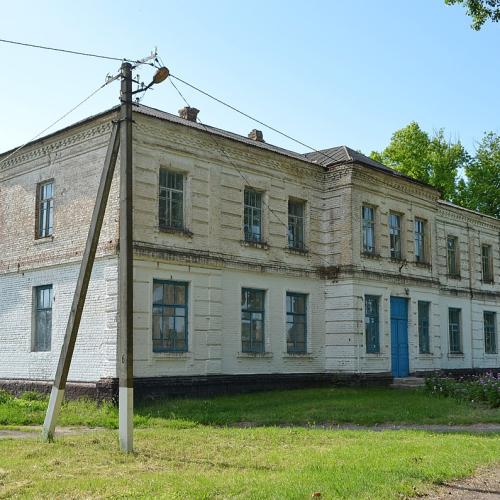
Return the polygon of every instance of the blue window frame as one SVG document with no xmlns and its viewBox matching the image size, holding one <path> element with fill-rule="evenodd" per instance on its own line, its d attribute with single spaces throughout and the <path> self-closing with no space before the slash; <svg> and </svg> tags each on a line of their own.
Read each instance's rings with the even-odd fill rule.
<svg viewBox="0 0 500 500">
<path fill-rule="evenodd" d="M 153 326 L 152 330 L 153 348 L 153 352 L 186 352 L 188 349 L 188 283 L 184 282 L 154 280 L 153 287 Z"/>
<path fill-rule="evenodd" d="M 496 324 L 496 313 L 489 311 L 484 311 L 483 314 L 484 329 L 485 349 L 485 354 L 497 354 Z"/>
<path fill-rule="evenodd" d="M 366 345 L 366 349 L 367 353 L 380 353 L 379 324 L 379 296 L 365 295 L 365 323 Z"/>
<path fill-rule="evenodd" d="M 286 301 L 287 317 L 286 321 L 287 333 L 287 353 L 305 353 L 307 350 L 306 338 L 307 340 L 307 295 L 298 293 L 294 293 L 288 292 L 286 295 Z"/>
<path fill-rule="evenodd" d="M 51 351 L 52 313 L 52 285 L 42 285 L 34 288 L 34 296 L 35 304 L 34 311 L 35 315 L 34 322 L 34 335 L 32 349 L 34 351 Z"/>
<path fill-rule="evenodd" d="M 461 309 L 455 308 L 449 308 L 449 352 L 453 354 L 462 354 L 462 344 L 461 321 Z"/>
<path fill-rule="evenodd" d="M 242 345 L 242 352 L 257 353 L 261 353 L 265 351 L 264 338 L 265 293 L 265 291 L 256 289 L 243 288 L 241 295 L 241 323 Z"/>
</svg>

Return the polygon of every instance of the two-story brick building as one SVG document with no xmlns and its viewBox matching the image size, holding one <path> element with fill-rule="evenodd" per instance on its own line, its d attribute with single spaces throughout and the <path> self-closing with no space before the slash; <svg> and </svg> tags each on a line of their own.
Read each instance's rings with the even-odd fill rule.
<svg viewBox="0 0 500 500">
<path fill-rule="evenodd" d="M 258 130 L 246 137 L 196 123 L 193 109 L 183 110 L 181 117 L 143 106 L 134 107 L 133 171 L 134 307 L 134 374 L 138 391 L 198 392 L 324 383 L 342 379 L 379 380 L 438 369 L 499 369 L 498 334 L 500 307 L 500 221 L 441 201 L 437 190 L 402 175 L 344 146 L 304 155 L 266 144 Z M 0 157 L 0 382 L 7 387 L 47 384 L 54 376 L 113 119 L 118 111 L 114 108 L 33 142 L 5 161 L 8 152 Z M 69 379 L 79 391 L 108 388 L 116 381 L 118 257 L 118 168 L 115 174 Z"/>
</svg>

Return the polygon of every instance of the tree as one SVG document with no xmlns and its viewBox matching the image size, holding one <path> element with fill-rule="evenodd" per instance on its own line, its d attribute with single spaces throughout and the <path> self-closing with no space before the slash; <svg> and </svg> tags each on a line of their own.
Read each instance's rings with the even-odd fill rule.
<svg viewBox="0 0 500 500">
<path fill-rule="evenodd" d="M 457 176 L 459 171 L 464 168 L 468 161 L 468 155 L 460 142 L 453 143 L 445 139 L 443 129 L 439 130 L 431 138 L 415 121 L 394 133 L 388 146 L 380 153 L 375 151 L 370 154 L 371 158 L 399 171 L 408 176 L 427 183 L 435 187 L 441 192 L 444 199 L 452 201 L 456 201 Z"/>
<path fill-rule="evenodd" d="M 480 30 L 484 23 L 489 19 L 493 22 L 497 22 L 500 21 L 500 0 L 445 0 L 446 5 L 464 4 L 467 10 L 467 14 L 472 18 L 472 22 L 471 27 L 476 31 Z"/>
<path fill-rule="evenodd" d="M 467 165 L 465 169 L 466 178 L 459 183 L 457 193 L 457 197 L 462 205 L 468 208 L 479 211 L 486 214 L 500 218 L 500 136 L 492 132 L 487 132 L 483 137 L 476 150 L 476 154 Z"/>
</svg>

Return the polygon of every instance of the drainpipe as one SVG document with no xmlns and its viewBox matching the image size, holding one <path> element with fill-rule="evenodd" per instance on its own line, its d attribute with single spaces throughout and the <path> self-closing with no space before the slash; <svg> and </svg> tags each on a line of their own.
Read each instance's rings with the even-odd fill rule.
<svg viewBox="0 0 500 500">
<path fill-rule="evenodd" d="M 470 237 L 470 226 L 468 222 L 467 225 L 468 246 L 469 252 L 469 292 L 470 297 L 469 299 L 470 317 L 470 321 L 471 353 L 471 369 L 474 369 L 474 361 L 473 338 L 473 323 L 472 312 L 473 314 L 472 301 L 474 296 L 473 292 L 472 281 L 472 277 L 474 262 L 473 245 L 472 241 Z"/>
</svg>

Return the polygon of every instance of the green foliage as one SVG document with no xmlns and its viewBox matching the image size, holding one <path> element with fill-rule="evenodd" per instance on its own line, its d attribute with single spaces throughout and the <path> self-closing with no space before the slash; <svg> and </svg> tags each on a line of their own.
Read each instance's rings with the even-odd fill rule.
<svg viewBox="0 0 500 500">
<path fill-rule="evenodd" d="M 500 21 L 500 0 L 445 0 L 446 5 L 462 4 L 466 7 L 467 13 L 472 19 L 471 27 L 476 31 L 480 30 L 484 23 L 489 19 L 493 22 L 497 22 Z"/>
<path fill-rule="evenodd" d="M 371 158 L 399 171 L 408 176 L 431 185 L 440 191 L 444 199 L 454 201 L 456 197 L 456 180 L 458 172 L 466 166 L 468 159 L 467 153 L 459 141 L 454 143 L 445 139 L 444 130 L 440 129 L 431 137 L 427 132 L 423 131 L 415 121 L 394 133 L 389 144 L 381 153 L 371 152 Z"/>
<path fill-rule="evenodd" d="M 431 376 L 426 379 L 426 390 L 431 394 L 440 396 L 451 397 L 466 401 L 477 402 L 481 401 L 486 403 L 492 408 L 496 408 L 500 407 L 500 376 L 496 376 L 491 373 L 481 375 L 468 378 L 469 379 L 462 378 L 458 380 L 449 377 L 437 376 Z"/>
</svg>

